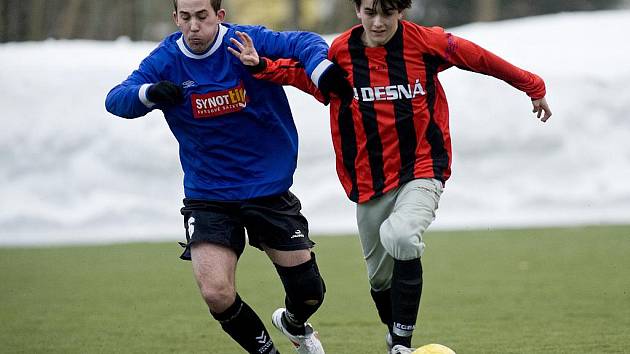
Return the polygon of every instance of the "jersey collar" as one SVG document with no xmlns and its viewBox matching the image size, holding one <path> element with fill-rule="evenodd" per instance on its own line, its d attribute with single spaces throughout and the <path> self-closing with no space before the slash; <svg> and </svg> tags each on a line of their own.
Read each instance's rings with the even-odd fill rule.
<svg viewBox="0 0 630 354">
<path fill-rule="evenodd" d="M 208 57 L 218 50 L 221 45 L 223 41 L 223 37 L 224 37 L 227 31 L 227 27 L 226 27 L 221 24 L 219 24 L 218 32 L 213 44 L 207 52 L 200 54 L 195 54 L 189 49 L 185 43 L 183 33 L 180 37 L 176 42 L 181 52 L 186 56 L 193 59 L 204 59 Z"/>
</svg>

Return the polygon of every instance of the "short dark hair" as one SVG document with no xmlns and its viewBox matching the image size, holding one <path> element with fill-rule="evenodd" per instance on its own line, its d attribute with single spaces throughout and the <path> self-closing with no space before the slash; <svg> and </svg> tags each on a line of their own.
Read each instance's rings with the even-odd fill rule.
<svg viewBox="0 0 630 354">
<path fill-rule="evenodd" d="M 388 9 L 392 8 L 397 10 L 402 11 L 411 7 L 412 0 L 373 0 L 372 8 L 377 8 L 379 5 L 381 9 Z M 362 0 L 352 0 L 358 9 L 361 5 Z"/>
<path fill-rule="evenodd" d="M 215 12 L 218 12 L 221 8 L 221 4 L 222 0 L 210 0 L 211 5 Z M 177 0 L 173 0 L 173 3 L 175 11 L 177 12 L 178 7 L 178 3 Z"/>
</svg>

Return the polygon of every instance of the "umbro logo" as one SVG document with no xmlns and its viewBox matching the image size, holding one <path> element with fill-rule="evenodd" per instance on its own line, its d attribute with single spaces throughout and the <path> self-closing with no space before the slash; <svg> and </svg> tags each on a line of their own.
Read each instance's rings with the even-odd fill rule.
<svg viewBox="0 0 630 354">
<path fill-rule="evenodd" d="M 269 352 L 269 348 L 273 346 L 273 342 L 266 336 L 265 331 L 262 331 L 260 336 L 255 337 L 256 341 L 260 344 L 262 344 L 262 345 L 258 350 L 259 353 L 267 353 Z M 277 350 L 274 348 L 270 353 L 270 354 L 277 353 Z"/>
<path fill-rule="evenodd" d="M 186 81 L 181 84 L 184 89 L 192 87 L 196 87 L 197 85 L 197 83 L 196 82 L 192 80 L 187 80 L 189 81 Z"/>
<path fill-rule="evenodd" d="M 301 238 L 305 237 L 305 236 L 300 229 L 297 229 L 291 237 L 291 239 L 296 238 Z"/>
<path fill-rule="evenodd" d="M 260 336 L 255 337 L 258 343 L 263 344 L 265 344 L 267 342 L 267 338 L 265 332 L 263 331 Z"/>
</svg>

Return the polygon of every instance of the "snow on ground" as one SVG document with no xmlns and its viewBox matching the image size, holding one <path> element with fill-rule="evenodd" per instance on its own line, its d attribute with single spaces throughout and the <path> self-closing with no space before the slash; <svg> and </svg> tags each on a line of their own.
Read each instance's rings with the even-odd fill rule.
<svg viewBox="0 0 630 354">
<path fill-rule="evenodd" d="M 630 51 L 630 42 L 622 38 L 630 29 L 630 10 L 554 15 L 453 28 L 449 31 L 475 42 L 545 79 L 554 116 L 546 125 L 534 119 L 528 97 L 496 79 L 455 69 L 440 74 L 450 103 L 454 154 L 453 176 L 447 184 L 433 229 L 456 229 L 630 223 Z M 124 79 L 154 47 L 156 43 L 73 41 L 53 41 L 0 44 L 0 202 L 0 245 L 119 242 L 141 240 L 174 240 L 182 237 L 179 210 L 183 196 L 177 146 L 160 113 L 153 112 L 143 119 L 125 120 L 112 116 L 104 110 L 104 98 L 110 88 Z M 299 91 L 287 88 L 300 134 L 300 157 L 293 190 L 301 199 L 313 234 L 355 233 L 354 205 L 347 200 L 336 178 L 326 108 Z"/>
</svg>

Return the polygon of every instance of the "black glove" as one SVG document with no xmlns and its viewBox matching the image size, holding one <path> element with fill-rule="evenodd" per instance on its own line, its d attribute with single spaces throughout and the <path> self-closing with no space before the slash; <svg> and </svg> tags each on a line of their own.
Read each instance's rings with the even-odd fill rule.
<svg viewBox="0 0 630 354">
<path fill-rule="evenodd" d="M 334 63 L 321 75 L 319 83 L 319 89 L 325 98 L 329 101 L 331 93 L 333 93 L 341 99 L 345 103 L 350 102 L 354 96 L 354 92 L 352 87 L 346 78 L 348 75 L 340 66 Z"/>
<path fill-rule="evenodd" d="M 264 71 L 265 70 L 267 66 L 267 62 L 264 57 L 259 57 L 259 63 L 255 66 L 246 66 L 246 68 L 251 75 L 257 74 Z"/>
<path fill-rule="evenodd" d="M 180 87 L 169 81 L 162 81 L 151 85 L 147 90 L 146 95 L 148 100 L 159 105 L 173 105 L 180 104 L 184 102 L 183 90 Z"/>
</svg>

